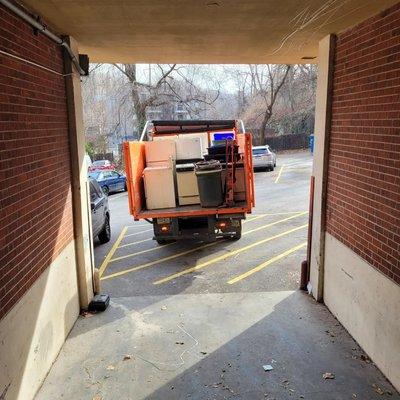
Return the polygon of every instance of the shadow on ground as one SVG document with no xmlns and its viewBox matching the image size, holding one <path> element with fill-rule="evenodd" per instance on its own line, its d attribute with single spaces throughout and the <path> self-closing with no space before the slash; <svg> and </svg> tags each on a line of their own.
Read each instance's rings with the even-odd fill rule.
<svg viewBox="0 0 400 400">
<path fill-rule="evenodd" d="M 79 321 L 74 329 L 75 333 L 67 342 L 37 399 L 62 398 L 87 399 L 99 394 L 104 399 L 138 400 L 193 399 L 307 399 L 320 400 L 369 399 L 390 397 L 399 400 L 399 396 L 374 365 L 362 358 L 362 350 L 326 308 L 302 292 L 284 291 L 259 293 L 186 294 L 148 299 L 144 297 L 117 299 L 105 313 Z M 326 372 L 334 374 L 335 379 L 323 379 Z M 273 365 L 273 370 L 267 372 L 262 368 L 266 364 Z M 385 394 L 379 396 L 377 387 Z M 127 353 L 131 358 L 123 360 Z"/>
</svg>

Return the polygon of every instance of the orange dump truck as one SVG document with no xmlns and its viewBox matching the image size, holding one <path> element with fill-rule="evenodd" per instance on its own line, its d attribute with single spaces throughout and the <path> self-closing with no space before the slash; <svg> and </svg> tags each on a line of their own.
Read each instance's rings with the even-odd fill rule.
<svg viewBox="0 0 400 400">
<path fill-rule="evenodd" d="M 244 132 L 242 121 L 236 120 L 209 120 L 197 121 L 188 120 L 184 121 L 148 121 L 139 141 L 123 142 L 130 212 L 135 220 L 144 219 L 153 225 L 155 239 L 160 244 L 180 239 L 190 239 L 213 240 L 220 236 L 238 240 L 241 236 L 241 220 L 246 218 L 246 214 L 251 212 L 254 205 L 254 184 L 252 160 L 252 143 L 251 134 Z"/>
</svg>

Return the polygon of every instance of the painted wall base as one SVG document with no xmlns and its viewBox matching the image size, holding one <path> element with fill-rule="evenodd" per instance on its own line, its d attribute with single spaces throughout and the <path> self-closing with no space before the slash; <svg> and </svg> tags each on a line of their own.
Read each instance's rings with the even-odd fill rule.
<svg viewBox="0 0 400 400">
<path fill-rule="evenodd" d="M 325 246 L 324 300 L 329 309 L 338 319 L 396 388 L 400 392 L 400 287 L 375 269 L 360 257 L 332 236 L 326 233 Z"/>
<path fill-rule="evenodd" d="M 22 298 L 0 322 L 0 396 L 6 391 L 5 399 L 9 400 L 28 400 L 32 399 L 41 385 L 72 327 L 79 313 L 79 304 L 74 244 L 73 240 L 62 252 L 46 271 L 38 278 L 34 284 Z"/>
</svg>

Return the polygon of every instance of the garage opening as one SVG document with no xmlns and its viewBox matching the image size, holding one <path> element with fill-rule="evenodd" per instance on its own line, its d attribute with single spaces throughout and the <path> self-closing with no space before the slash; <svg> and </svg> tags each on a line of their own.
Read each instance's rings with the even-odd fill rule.
<svg viewBox="0 0 400 400">
<path fill-rule="evenodd" d="M 299 290 L 301 262 L 306 258 L 310 177 L 313 164 L 312 139 L 317 68 L 313 65 L 279 66 L 269 65 L 92 65 L 92 72 L 83 84 L 83 92 L 88 155 L 93 163 L 88 171 L 101 197 L 110 223 L 108 241 L 101 232 L 94 242 L 94 253 L 102 292 L 111 295 L 111 306 L 107 311 L 92 318 L 88 313 L 72 333 L 63 350 L 71 366 L 83 362 L 74 346 L 90 336 L 89 355 L 83 363 L 90 374 L 87 381 L 90 393 L 130 398 L 284 398 L 295 393 L 302 398 L 310 393 L 329 392 L 343 393 L 343 385 L 326 387 L 326 381 L 347 373 L 354 366 L 342 362 L 351 353 L 355 360 L 364 353 L 326 309 Z M 150 220 L 134 221 L 130 209 L 121 142 L 138 140 L 147 121 L 169 120 L 178 125 L 188 120 L 229 120 L 242 119 L 246 132 L 253 132 L 254 143 L 251 153 L 254 165 L 255 206 L 242 222 L 242 238 L 233 241 L 225 238 L 210 241 L 193 238 L 189 240 L 154 241 L 155 230 Z M 53 383 L 66 374 L 65 366 L 57 363 L 37 397 L 44 399 L 52 393 L 88 393 L 88 388 L 73 388 L 66 391 Z M 209 227 L 207 218 L 202 217 L 194 222 L 182 219 L 177 222 L 178 229 L 199 230 Z M 365 376 L 360 374 L 355 385 L 344 390 L 368 396 L 369 389 L 363 387 Z M 163 196 L 167 187 L 161 182 L 157 195 Z M 79 377 L 72 371 L 72 380 L 79 383 Z M 369 374 L 377 373 L 371 367 Z M 127 70 L 134 81 L 126 76 Z"/>
<path fill-rule="evenodd" d="M 103 290 L 117 296 L 122 292 L 134 295 L 147 294 L 152 291 L 174 293 L 189 290 L 201 291 L 208 286 L 207 290 L 228 291 L 242 286 L 259 290 L 294 290 L 299 287 L 301 262 L 306 258 L 306 246 L 309 199 L 309 185 L 311 173 L 317 68 L 314 64 L 294 65 L 218 65 L 92 64 L 90 76 L 83 81 L 83 94 L 87 157 L 92 163 L 88 170 L 94 187 L 98 183 L 107 197 L 102 210 L 96 208 L 94 214 L 95 258 Z M 252 134 L 251 156 L 254 170 L 255 206 L 250 214 L 243 212 L 243 222 L 238 219 L 234 228 L 229 225 L 232 215 L 224 219 L 205 215 L 195 218 L 185 215 L 170 224 L 168 216 L 163 214 L 169 205 L 162 200 L 167 194 L 167 188 L 155 187 L 153 196 L 162 199 L 148 218 L 135 222 L 130 212 L 123 142 L 139 140 L 143 132 L 146 140 L 153 125 L 164 134 L 174 126 L 181 134 L 190 128 L 186 121 L 216 121 L 214 128 L 203 128 L 210 132 L 219 128 L 217 121 L 239 120 L 241 130 Z M 192 161 L 197 157 L 218 158 L 216 154 L 206 154 L 211 143 L 201 136 L 203 127 L 198 124 L 186 137 L 193 137 L 197 133 L 203 153 L 190 155 L 190 148 L 183 149 L 182 159 Z M 181 202 L 193 208 L 198 199 L 178 196 L 189 189 L 179 186 L 184 164 L 178 158 L 176 168 L 177 204 Z M 218 240 L 210 243 L 202 237 L 219 224 L 223 224 L 217 232 L 224 238 L 243 236 L 237 243 Z M 139 271 L 149 285 L 147 289 L 136 275 Z M 244 196 L 245 182 L 234 197 Z M 183 240 L 167 240 L 183 236 L 193 239 Z M 176 121 L 165 127 L 161 121 Z M 106 244 L 109 231 L 113 240 Z M 186 175 L 192 174 L 195 182 L 194 167 Z M 242 169 L 236 171 L 238 181 Z M 99 215 L 103 215 L 103 222 L 99 221 Z"/>
</svg>

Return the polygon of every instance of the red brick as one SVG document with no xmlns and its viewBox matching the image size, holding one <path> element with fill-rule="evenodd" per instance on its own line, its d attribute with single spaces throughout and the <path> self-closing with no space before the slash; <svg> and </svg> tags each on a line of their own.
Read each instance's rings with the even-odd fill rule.
<svg viewBox="0 0 400 400">
<path fill-rule="evenodd" d="M 73 239 L 73 232 L 67 110 L 65 80 L 60 74 L 63 70 L 63 61 L 61 48 L 42 35 L 34 35 L 32 28 L 17 17 L 0 6 L 0 47 L 4 50 L 54 70 L 59 74 L 52 73 L 4 55 L 0 55 L 0 257 L 0 319 L 8 312 L 49 266 L 50 264 Z"/>
<path fill-rule="evenodd" d="M 327 196 L 327 231 L 396 283 L 400 284 L 400 88 L 400 3 L 388 10 L 339 35 L 337 42 L 333 85 L 332 114 Z"/>
</svg>

